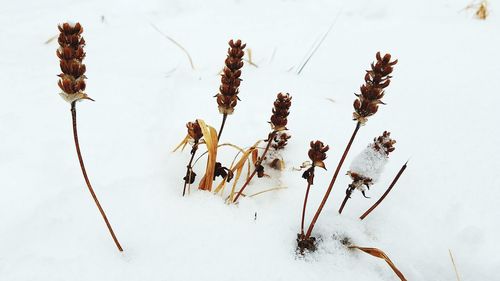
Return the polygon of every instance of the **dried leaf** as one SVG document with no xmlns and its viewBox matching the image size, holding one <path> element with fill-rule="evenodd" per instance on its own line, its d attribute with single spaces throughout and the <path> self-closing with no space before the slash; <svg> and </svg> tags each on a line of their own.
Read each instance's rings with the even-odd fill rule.
<svg viewBox="0 0 500 281">
<path fill-rule="evenodd" d="M 197 119 L 197 121 L 200 126 L 202 130 L 203 136 L 208 152 L 208 156 L 206 170 L 205 174 L 200 182 L 199 189 L 211 191 L 213 181 L 211 180 L 213 177 L 215 169 L 215 165 L 217 154 L 217 142 L 218 144 L 217 131 L 213 127 L 209 126 L 201 119 Z"/>
<path fill-rule="evenodd" d="M 407 280 L 402 273 L 394 264 L 384 252 L 379 249 L 375 248 L 363 247 L 355 246 L 353 245 L 348 247 L 352 249 L 357 249 L 362 251 L 373 256 L 377 257 L 386 261 L 386 262 L 400 279 L 400 280 L 404 281 L 408 281 Z"/>
<path fill-rule="evenodd" d="M 172 152 L 173 152 L 177 151 L 182 145 L 181 151 L 183 151 L 186 145 L 189 143 L 190 137 L 191 136 L 187 135 L 186 136 Z"/>
</svg>

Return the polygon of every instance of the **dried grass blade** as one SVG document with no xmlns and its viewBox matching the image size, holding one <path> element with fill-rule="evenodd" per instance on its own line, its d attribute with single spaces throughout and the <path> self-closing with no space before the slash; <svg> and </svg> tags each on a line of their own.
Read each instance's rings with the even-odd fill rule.
<svg viewBox="0 0 500 281">
<path fill-rule="evenodd" d="M 233 183 L 229 197 L 228 202 L 233 202 L 235 191 L 236 185 L 240 177 L 243 170 L 244 165 L 247 161 L 249 157 L 256 148 L 261 141 L 259 140 L 251 147 L 246 151 L 245 152 L 237 163 L 232 169 L 233 172 L 236 171 L 236 175 L 234 179 L 233 178 Z"/>
<path fill-rule="evenodd" d="M 211 191 L 213 181 L 211 180 L 213 177 L 215 169 L 215 165 L 217 154 L 217 134 L 216 130 L 212 127 L 207 125 L 202 119 L 196 119 L 201 128 L 203 135 L 204 140 L 207 147 L 208 152 L 208 156 L 206 170 L 205 174 L 200 183 L 199 189 Z"/>
<path fill-rule="evenodd" d="M 173 152 L 177 151 L 182 145 L 181 151 L 183 151 L 186 146 L 189 142 L 190 137 L 189 134 L 181 141 L 181 143 L 171 152 Z"/>
<path fill-rule="evenodd" d="M 349 248 L 356 249 L 360 250 L 366 253 L 379 258 L 385 260 L 386 262 L 400 279 L 400 280 L 404 281 L 408 281 L 407 280 L 402 273 L 394 264 L 390 259 L 384 252 L 379 249 L 375 248 L 364 247 L 354 246 L 349 246 Z"/>
<path fill-rule="evenodd" d="M 286 186 L 282 186 L 280 187 L 276 187 L 264 190 L 248 196 L 249 198 L 252 197 L 265 193 L 277 190 L 286 189 L 288 188 Z"/>
</svg>

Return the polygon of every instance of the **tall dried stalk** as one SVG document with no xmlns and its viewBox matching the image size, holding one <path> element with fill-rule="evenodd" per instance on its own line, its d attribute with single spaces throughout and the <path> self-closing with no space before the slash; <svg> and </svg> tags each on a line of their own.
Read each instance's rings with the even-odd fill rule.
<svg viewBox="0 0 500 281">
<path fill-rule="evenodd" d="M 328 199 L 338 175 L 352 144 L 360 128 L 361 123 L 357 121 L 356 126 L 348 143 L 338 164 L 331 181 L 325 194 L 312 220 L 306 233 L 305 238 L 308 239 L 311 237 L 312 232 L 322 210 Z"/>
<path fill-rule="evenodd" d="M 272 128 L 272 132 L 268 136 L 267 140 L 267 144 L 261 156 L 257 160 L 255 164 L 255 168 L 252 173 L 246 181 L 235 197 L 233 203 L 237 202 L 242 193 L 256 174 L 261 178 L 264 174 L 264 168 L 262 164 L 277 134 L 282 131 L 287 130 L 286 126 L 288 121 L 287 122 L 287 118 L 289 114 L 289 110 L 291 106 L 291 96 L 287 93 L 288 94 L 279 93 L 274 103 L 274 108 L 272 109 L 272 113 L 269 124 L 270 123 Z"/>
<path fill-rule="evenodd" d="M 83 29 L 79 23 L 73 24 L 65 23 L 58 26 L 60 33 L 58 39 L 59 47 L 56 53 L 60 60 L 60 66 L 62 73 L 58 75 L 59 77 L 58 85 L 62 91 L 59 95 L 71 104 L 71 109 L 73 133 L 75 145 L 80 165 L 84 179 L 94 201 L 119 251 L 123 251 L 121 246 L 102 207 L 92 187 L 85 168 L 79 144 L 77 129 L 76 102 L 84 99 L 93 100 L 84 92 L 86 87 L 85 78 L 86 66 L 82 63 L 86 54 L 83 49 L 85 45 L 85 41 L 81 36 Z"/>
<path fill-rule="evenodd" d="M 218 140 L 220 140 L 226 121 L 228 115 L 232 114 L 239 98 L 238 99 L 239 88 L 241 80 L 241 69 L 244 64 L 243 60 L 245 44 L 244 44 L 239 40 L 234 41 L 230 39 L 229 44 L 228 53 L 221 78 L 221 85 L 219 88 L 219 93 L 216 95 L 219 108 L 219 112 L 223 115 L 221 125 L 218 134 Z"/>
<path fill-rule="evenodd" d="M 83 176 L 89 191 L 108 229 L 110 233 L 115 244 L 119 251 L 124 251 L 120 244 L 105 213 L 92 187 L 89 179 L 87 175 L 84 163 L 79 144 L 77 128 L 76 109 L 76 101 L 71 103 L 72 123 L 74 140 L 79 162 Z"/>
</svg>

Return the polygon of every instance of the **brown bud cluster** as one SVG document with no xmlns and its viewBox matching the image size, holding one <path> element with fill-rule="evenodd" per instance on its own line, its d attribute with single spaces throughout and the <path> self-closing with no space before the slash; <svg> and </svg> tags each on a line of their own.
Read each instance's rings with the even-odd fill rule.
<svg viewBox="0 0 500 281">
<path fill-rule="evenodd" d="M 275 150 L 279 150 L 284 149 L 287 144 L 288 140 L 292 137 L 290 135 L 284 132 L 283 132 L 279 134 L 277 134 L 274 138 L 274 142 L 272 146 Z"/>
<path fill-rule="evenodd" d="M 90 99 L 84 92 L 86 86 L 85 81 L 86 77 L 85 75 L 86 67 L 82 62 L 85 56 L 83 48 L 85 45 L 85 41 L 81 36 L 83 29 L 79 23 L 72 25 L 68 23 L 57 26 L 60 32 L 58 39 L 59 47 L 56 53 L 60 60 L 60 68 L 62 73 L 58 75 L 59 78 L 58 85 L 62 91 L 61 95 L 66 101 L 71 102 L 81 99 Z"/>
<path fill-rule="evenodd" d="M 367 197 L 365 193 L 367 188 L 368 190 L 372 184 L 373 186 L 373 181 L 371 178 L 363 176 L 363 175 L 350 171 L 346 172 L 351 178 L 353 180 L 351 184 L 349 184 L 347 191 L 346 189 L 346 193 L 350 199 L 350 194 L 351 196 L 353 190 L 356 189 L 360 190 L 364 197 Z"/>
<path fill-rule="evenodd" d="M 396 141 L 390 138 L 390 132 L 386 131 L 384 131 L 382 135 L 374 139 L 374 142 L 372 146 L 376 151 L 383 151 L 387 156 L 396 149 L 392 146 L 396 143 Z"/>
<path fill-rule="evenodd" d="M 381 100 L 384 96 L 384 90 L 390 83 L 391 74 L 393 70 L 393 66 L 399 61 L 396 60 L 391 62 L 391 54 L 386 54 L 382 57 L 379 51 L 376 56 L 377 61 L 371 64 L 371 70 L 367 70 L 364 78 L 365 82 L 360 88 L 360 94 L 355 94 L 357 97 L 353 104 L 355 111 L 353 114 L 353 119 L 363 124 L 367 121 L 367 117 L 374 115 L 378 110 L 378 104 L 384 104 Z"/>
<path fill-rule="evenodd" d="M 272 110 L 272 115 L 270 119 L 270 123 L 274 131 L 280 131 L 287 130 L 286 126 L 287 124 L 287 118 L 289 114 L 289 110 L 291 106 L 291 101 L 292 97 L 288 93 L 284 94 L 283 93 L 279 93 L 274 103 L 274 107 Z"/>
<path fill-rule="evenodd" d="M 196 121 L 194 122 L 188 122 L 186 125 L 186 126 L 188 130 L 188 135 L 197 143 L 203 136 L 201 128 L 198 122 Z"/>
<path fill-rule="evenodd" d="M 328 145 L 325 146 L 321 141 L 311 141 L 310 144 L 310 150 L 308 151 L 308 155 L 312 162 L 314 167 L 315 166 L 320 167 L 326 169 L 326 167 L 323 161 L 327 158 L 326 152 L 330 149 Z"/>
<path fill-rule="evenodd" d="M 329 149 L 329 145 L 325 146 L 321 141 L 314 141 L 316 142 L 310 141 L 310 150 L 308 151 L 308 155 L 312 162 L 312 166 L 302 173 L 302 178 L 306 179 L 309 184 L 313 186 L 315 167 L 320 167 L 326 169 L 326 167 L 323 161 L 327 158 L 326 153 Z"/>
<path fill-rule="evenodd" d="M 239 98 L 238 97 L 240 83 L 241 81 L 241 69 L 244 63 L 243 60 L 244 53 L 243 49 L 247 46 L 239 40 L 235 41 L 231 40 L 229 42 L 228 54 L 225 61 L 225 65 L 221 79 L 221 85 L 219 89 L 219 93 L 216 95 L 219 111 L 222 114 L 232 114 Z"/>
</svg>

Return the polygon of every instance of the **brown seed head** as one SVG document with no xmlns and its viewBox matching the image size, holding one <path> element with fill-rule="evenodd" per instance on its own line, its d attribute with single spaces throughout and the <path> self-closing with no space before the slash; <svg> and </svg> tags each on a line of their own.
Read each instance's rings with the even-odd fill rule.
<svg viewBox="0 0 500 281">
<path fill-rule="evenodd" d="M 396 141 L 390 138 L 390 132 L 386 131 L 384 131 L 382 135 L 374 139 L 374 144 L 373 142 L 372 146 L 375 150 L 384 152 L 384 154 L 388 156 L 391 152 L 395 150 L 394 146 L 393 146 L 396 142 Z"/>
<path fill-rule="evenodd" d="M 221 85 L 219 89 L 219 93 L 216 95 L 220 113 L 223 114 L 232 114 L 237 103 L 238 99 L 239 88 L 241 80 L 241 69 L 243 66 L 243 59 L 244 53 L 243 49 L 247 46 L 239 40 L 236 41 L 230 40 L 229 43 L 228 53 L 221 78 Z"/>
<path fill-rule="evenodd" d="M 188 135 L 196 142 L 198 142 L 203 136 L 201 128 L 198 122 L 196 121 L 194 122 L 188 122 L 186 125 L 186 126 L 188 130 Z"/>
<path fill-rule="evenodd" d="M 270 119 L 270 123 L 274 131 L 280 131 L 287 130 L 286 126 L 287 124 L 287 118 L 289 114 L 289 110 L 291 106 L 291 101 L 292 97 L 288 93 L 284 94 L 283 93 L 279 93 L 274 103 L 274 107 L 272 110 L 272 115 Z"/>
<path fill-rule="evenodd" d="M 384 90 L 390 83 L 391 74 L 393 70 L 393 66 L 399 61 L 396 60 L 391 62 L 391 54 L 386 54 L 382 57 L 379 51 L 376 56 L 377 61 L 371 64 L 371 70 L 367 70 L 364 78 L 365 82 L 360 88 L 360 94 L 356 94 L 357 98 L 353 104 L 355 111 L 353 114 L 353 119 L 363 124 L 367 121 L 367 117 L 374 115 L 378 110 L 378 104 L 384 104 L 381 100 L 384 95 Z"/>
<path fill-rule="evenodd" d="M 310 149 L 308 153 L 308 155 L 312 162 L 314 167 L 315 166 L 320 167 L 326 169 L 326 167 L 323 161 L 327 158 L 326 152 L 330 149 L 328 145 L 325 146 L 321 141 L 311 141 L 310 144 Z"/>
<path fill-rule="evenodd" d="M 65 23 L 58 26 L 60 33 L 58 39 L 59 47 L 56 52 L 57 55 L 60 60 L 60 68 L 62 73 L 57 76 L 59 77 L 58 86 L 62 91 L 61 95 L 66 101 L 71 102 L 81 99 L 90 99 L 85 92 L 86 85 L 85 83 L 86 75 L 85 77 L 86 67 L 82 62 L 85 57 L 85 53 L 83 49 L 85 42 L 81 35 L 83 29 L 79 23 L 72 25 L 68 23 Z"/>
<path fill-rule="evenodd" d="M 292 138 L 291 137 L 290 135 L 285 132 L 281 132 L 274 137 L 274 142 L 272 146 L 275 150 L 279 150 L 284 149 L 287 144 L 288 139 Z"/>
</svg>

